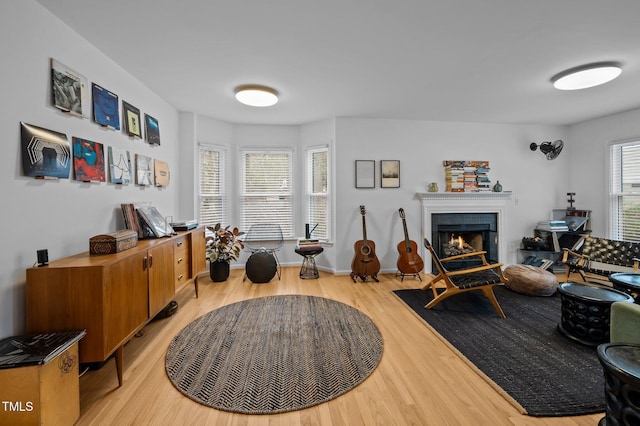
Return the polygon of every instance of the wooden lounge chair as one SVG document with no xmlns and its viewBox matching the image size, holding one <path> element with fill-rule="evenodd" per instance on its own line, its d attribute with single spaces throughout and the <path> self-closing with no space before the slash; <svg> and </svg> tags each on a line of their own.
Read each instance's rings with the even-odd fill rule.
<svg viewBox="0 0 640 426">
<path fill-rule="evenodd" d="M 452 256 L 446 258 L 440 259 L 431 245 L 425 237 L 424 242 L 425 247 L 430 251 L 432 258 L 438 270 L 438 274 L 421 288 L 424 290 L 431 288 L 435 298 L 424 307 L 430 309 L 446 298 L 465 292 L 477 290 L 481 291 L 491 302 L 500 317 L 505 318 L 505 315 L 496 298 L 493 291 L 493 286 L 505 284 L 506 280 L 502 272 L 501 263 L 488 264 L 485 255 L 486 251 L 479 251 Z M 455 260 L 467 259 L 472 258 L 479 259 L 480 264 L 469 268 L 449 271 L 445 268 L 444 263 Z M 434 285 L 441 281 L 447 286 L 442 292 L 438 293 L 437 289 Z"/>
</svg>

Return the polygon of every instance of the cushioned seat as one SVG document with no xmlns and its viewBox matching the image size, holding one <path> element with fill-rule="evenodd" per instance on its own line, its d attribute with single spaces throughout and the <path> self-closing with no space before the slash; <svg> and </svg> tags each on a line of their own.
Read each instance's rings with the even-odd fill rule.
<svg viewBox="0 0 640 426">
<path fill-rule="evenodd" d="M 551 296 L 556 292 L 558 285 L 558 280 L 554 274 L 546 270 L 529 265 L 518 264 L 507 266 L 504 270 L 504 274 L 508 281 L 505 285 L 510 289 L 519 293 L 534 296 Z"/>
</svg>

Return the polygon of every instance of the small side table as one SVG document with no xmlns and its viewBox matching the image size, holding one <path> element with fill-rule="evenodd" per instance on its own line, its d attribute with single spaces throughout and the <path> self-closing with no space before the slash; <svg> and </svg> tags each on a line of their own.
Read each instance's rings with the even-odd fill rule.
<svg viewBox="0 0 640 426">
<path fill-rule="evenodd" d="M 636 304 L 640 304 L 640 274 L 628 273 L 614 273 L 609 276 L 609 279 L 612 284 L 615 290 L 619 290 L 631 295 L 634 299 Z"/>
<path fill-rule="evenodd" d="M 77 331 L 43 333 L 9 337 L 0 341 L 0 382 L 6 385 L 0 387 L 0 401 L 4 401 L 0 409 L 0 424 L 24 425 L 63 424 L 74 424 L 80 416 L 79 392 L 78 341 L 87 333 L 83 330 Z"/>
<path fill-rule="evenodd" d="M 315 258 L 317 255 L 323 252 L 323 247 L 304 248 L 296 247 L 295 252 L 303 257 L 303 261 L 299 275 L 301 279 L 317 279 L 319 276 L 316 265 Z"/>
<path fill-rule="evenodd" d="M 605 379 L 606 414 L 598 424 L 602 426 L 609 425 L 638 424 L 640 417 L 640 409 L 638 405 L 637 396 L 640 391 L 640 344 L 610 343 L 598 346 L 597 352 L 599 360 L 603 368 Z"/>
<path fill-rule="evenodd" d="M 561 301 L 561 321 L 558 325 L 558 330 L 567 337 L 589 346 L 596 346 L 610 341 L 610 316 L 611 304 L 615 302 L 622 302 L 633 303 L 633 297 L 623 292 L 603 287 L 599 287 L 577 283 L 568 282 L 559 285 L 558 290 Z"/>
</svg>

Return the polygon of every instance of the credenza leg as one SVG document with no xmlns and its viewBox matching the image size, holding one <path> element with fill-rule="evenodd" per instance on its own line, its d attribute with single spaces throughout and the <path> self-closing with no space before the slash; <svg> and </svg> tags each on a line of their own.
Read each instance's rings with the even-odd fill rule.
<svg viewBox="0 0 640 426">
<path fill-rule="evenodd" d="M 116 367 L 118 379 L 118 386 L 121 387 L 123 382 L 123 346 L 121 346 L 116 350 L 115 355 L 115 357 Z"/>
<path fill-rule="evenodd" d="M 196 298 L 198 298 L 198 285 L 199 275 L 196 274 L 194 281 L 195 293 Z"/>
</svg>

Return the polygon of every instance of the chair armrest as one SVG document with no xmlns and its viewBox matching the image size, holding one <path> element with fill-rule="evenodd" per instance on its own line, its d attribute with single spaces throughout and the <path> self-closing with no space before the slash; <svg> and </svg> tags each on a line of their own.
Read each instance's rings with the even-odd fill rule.
<svg viewBox="0 0 640 426">
<path fill-rule="evenodd" d="M 476 256 L 484 258 L 484 255 L 488 252 L 484 251 L 475 251 L 477 252 L 466 253 L 458 255 L 448 257 L 444 258 L 440 258 L 440 262 L 445 262 L 464 258 Z"/>
<path fill-rule="evenodd" d="M 584 259 L 589 260 L 589 257 L 579 253 L 577 253 L 566 248 L 563 248 L 563 252 L 562 263 L 566 263 L 568 260 L 570 256 L 575 257 L 579 259 L 578 262 L 579 262 Z"/>
</svg>

